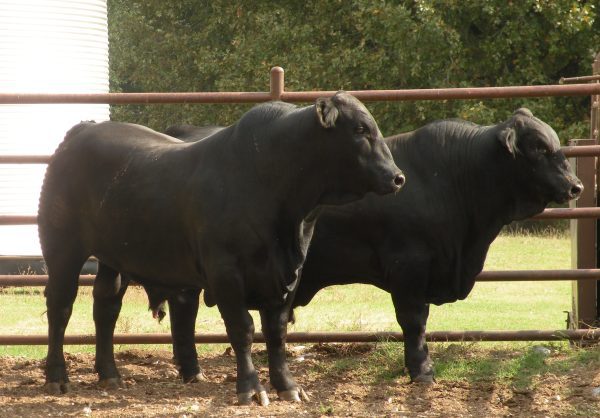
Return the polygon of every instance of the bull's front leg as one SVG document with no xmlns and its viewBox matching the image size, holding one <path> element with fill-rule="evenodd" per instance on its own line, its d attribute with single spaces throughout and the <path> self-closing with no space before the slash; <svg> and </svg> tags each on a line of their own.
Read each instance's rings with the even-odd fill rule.
<svg viewBox="0 0 600 418">
<path fill-rule="evenodd" d="M 99 262 L 98 272 L 94 281 L 93 294 L 94 301 L 93 314 L 96 331 L 96 352 L 95 369 L 99 376 L 99 385 L 109 389 L 114 389 L 123 386 L 120 374 L 116 366 L 114 355 L 114 346 L 113 341 L 115 325 L 122 306 L 122 300 L 128 286 L 129 281 L 126 277 L 122 277 L 118 272 Z"/>
<path fill-rule="evenodd" d="M 432 383 L 434 380 L 434 372 L 427 345 L 425 338 L 426 324 L 429 313 L 429 304 L 421 304 L 411 303 L 401 299 L 393 294 L 392 297 L 394 304 L 397 320 L 401 327 L 404 335 L 405 365 L 409 373 L 412 382 L 427 383 Z"/>
<path fill-rule="evenodd" d="M 186 289 L 168 298 L 171 331 L 173 339 L 173 351 L 175 362 L 178 368 L 180 376 L 185 383 L 194 383 L 205 379 L 198 363 L 198 358 L 194 339 L 195 335 L 195 323 L 198 312 L 200 289 Z"/>
<path fill-rule="evenodd" d="M 290 308 L 287 304 L 285 306 L 274 308 L 260 310 L 263 335 L 264 333 L 267 348 L 270 378 L 271 384 L 277 391 L 280 399 L 288 401 L 301 401 L 301 399 L 308 400 L 306 393 L 297 385 L 290 372 L 287 363 L 285 346 L 287 334 L 287 326 Z"/>
<path fill-rule="evenodd" d="M 217 282 L 217 287 L 215 291 L 218 307 L 225 324 L 227 334 L 236 357 L 237 370 L 236 391 L 239 405 L 249 405 L 254 397 L 263 406 L 268 406 L 269 400 L 265 389 L 260 383 L 258 375 L 251 358 L 251 347 L 255 330 L 253 320 L 246 307 L 245 298 L 242 282 L 234 279 L 230 276 L 220 276 L 221 280 Z"/>
</svg>

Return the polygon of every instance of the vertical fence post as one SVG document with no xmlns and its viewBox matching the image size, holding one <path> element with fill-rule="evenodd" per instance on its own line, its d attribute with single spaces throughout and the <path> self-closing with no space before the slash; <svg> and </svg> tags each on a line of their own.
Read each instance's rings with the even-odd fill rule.
<svg viewBox="0 0 600 418">
<path fill-rule="evenodd" d="M 600 143 L 600 95 L 592 95 L 591 98 L 590 137 L 595 145 Z M 600 281 L 595 281 L 591 283 L 596 286 L 595 292 L 594 292 L 596 301 L 595 305 L 596 311 L 596 321 L 594 325 L 597 325 L 600 320 Z M 592 68 L 592 75 L 600 75 L 600 52 L 596 54 L 596 56 Z M 598 165 L 600 158 L 596 158 L 596 185 L 598 185 L 600 180 L 600 169 Z M 600 226 L 600 222 L 596 221 L 596 252 L 599 248 L 597 238 L 600 234 L 599 230 Z M 598 204 L 597 189 L 596 191 L 596 207 Z M 600 79 L 593 82 L 599 84 L 600 83 Z M 600 260 L 600 259 L 597 252 L 597 260 Z"/>
<path fill-rule="evenodd" d="M 572 269 L 596 269 L 596 237 L 596 219 L 571 219 L 570 224 L 572 257 Z M 595 323 L 597 315 L 596 310 L 596 281 L 572 281 L 572 313 L 570 317 L 569 328 L 586 328 L 591 326 Z M 595 193 L 596 181 L 596 157 L 579 157 L 571 159 L 571 163 L 577 175 L 584 185 L 584 191 L 578 200 L 570 203 L 570 207 L 596 207 Z M 595 145 L 595 141 L 590 139 L 569 140 L 569 145 Z"/>
<path fill-rule="evenodd" d="M 284 72 L 283 68 L 276 66 L 271 69 L 270 76 L 270 94 L 272 100 L 281 100 L 282 95 L 284 91 Z"/>
<path fill-rule="evenodd" d="M 591 95 L 591 121 L 590 138 L 595 140 L 597 144 L 600 139 L 600 95 Z M 593 66 L 592 75 L 600 75 L 600 53 L 598 53 L 594 61 Z M 592 83 L 600 83 L 600 80 L 597 80 Z"/>
<path fill-rule="evenodd" d="M 598 223 L 595 219 L 577 220 L 572 219 L 571 223 L 572 245 L 572 267 L 580 269 L 597 268 L 598 253 L 597 246 L 597 238 L 600 234 Z M 596 325 L 600 316 L 598 302 L 600 298 L 598 281 L 574 281 L 572 287 L 573 308 L 570 327 L 579 328 L 585 328 Z M 580 158 L 572 160 L 577 174 L 584 184 L 585 190 L 580 199 L 570 205 L 578 207 L 588 206 L 593 207 L 597 206 L 596 187 L 600 178 L 600 172 L 597 166 L 597 159 L 593 157 Z M 590 139 L 576 141 L 580 145 L 598 145 L 600 135 L 600 95 L 591 95 L 591 116 Z M 592 69 L 592 75 L 600 74 L 600 52 L 596 56 Z"/>
</svg>

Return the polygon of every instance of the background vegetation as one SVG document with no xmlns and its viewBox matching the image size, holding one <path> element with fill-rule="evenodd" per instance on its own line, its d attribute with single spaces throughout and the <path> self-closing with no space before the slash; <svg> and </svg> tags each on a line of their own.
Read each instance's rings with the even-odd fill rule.
<svg viewBox="0 0 600 418">
<path fill-rule="evenodd" d="M 280 65 L 286 70 L 287 90 L 383 89 L 555 84 L 562 77 L 590 74 L 594 52 L 600 48 L 600 23 L 597 1 L 549 0 L 415 0 L 411 1 L 355 0 L 258 1 L 204 0 L 109 0 L 111 90 L 116 92 L 157 91 L 264 91 L 268 89 L 268 73 L 271 66 Z M 588 136 L 589 98 L 516 99 L 514 100 L 375 103 L 369 105 L 385 135 L 414 128 L 436 118 L 459 117 L 486 124 L 504 120 L 515 108 L 524 105 L 555 128 L 563 140 Z M 141 123 L 160 130 L 173 123 L 226 124 L 234 122 L 248 105 L 154 105 L 150 106 L 115 106 L 112 110 L 113 119 Z"/>
</svg>

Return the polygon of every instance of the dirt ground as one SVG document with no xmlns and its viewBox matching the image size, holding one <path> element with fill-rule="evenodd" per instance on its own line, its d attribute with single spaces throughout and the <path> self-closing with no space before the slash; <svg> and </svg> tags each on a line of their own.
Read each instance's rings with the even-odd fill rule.
<svg viewBox="0 0 600 418">
<path fill-rule="evenodd" d="M 299 416 L 410 417 L 553 417 L 598 416 L 600 397 L 595 392 L 600 386 L 600 371 L 578 368 L 560 376 L 550 374 L 538 376 L 534 390 L 517 390 L 507 383 L 500 383 L 491 379 L 471 383 L 464 381 L 439 381 L 432 385 L 410 384 L 408 377 L 402 376 L 392 380 L 366 382 L 355 376 L 352 368 L 338 369 L 329 367 L 334 360 L 349 356 L 358 361 L 372 345 L 356 345 L 353 350 L 341 345 L 310 345 L 293 350 L 290 354 L 290 366 L 298 382 L 308 393 L 310 400 L 302 403 L 280 402 L 274 392 L 269 393 L 271 404 L 267 406 L 235 406 L 235 361 L 230 352 L 201 356 L 201 363 L 208 381 L 185 385 L 179 382 L 169 351 L 153 351 L 131 350 L 117 354 L 117 360 L 126 385 L 124 389 L 108 392 L 98 387 L 93 369 L 93 356 L 89 354 L 67 355 L 73 391 L 66 395 L 49 396 L 44 393 L 43 361 L 11 357 L 0 357 L 0 417 L 86 416 L 91 417 L 295 417 Z M 263 361 L 259 360 L 261 378 L 267 379 L 268 371 Z M 264 353 L 257 349 L 256 358 L 264 357 Z"/>
</svg>

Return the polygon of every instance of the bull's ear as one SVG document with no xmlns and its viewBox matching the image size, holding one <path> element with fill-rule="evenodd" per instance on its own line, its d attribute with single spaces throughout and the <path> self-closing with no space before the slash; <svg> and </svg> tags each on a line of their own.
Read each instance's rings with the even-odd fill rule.
<svg viewBox="0 0 600 418">
<path fill-rule="evenodd" d="M 505 147 L 510 154 L 514 157 L 516 156 L 517 146 L 516 144 L 517 140 L 517 133 L 514 127 L 508 126 L 500 131 L 497 135 L 497 138 L 501 144 Z"/>
<path fill-rule="evenodd" d="M 320 124 L 325 128 L 333 128 L 337 119 L 339 115 L 339 111 L 335 105 L 332 99 L 328 98 L 317 98 L 315 105 L 316 113 Z"/>
<path fill-rule="evenodd" d="M 523 107 L 518 109 L 512 114 L 516 116 L 519 115 L 520 115 L 528 117 L 533 117 L 533 115 L 531 111 L 527 108 L 526 108 Z"/>
</svg>

